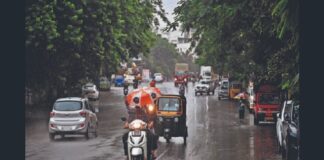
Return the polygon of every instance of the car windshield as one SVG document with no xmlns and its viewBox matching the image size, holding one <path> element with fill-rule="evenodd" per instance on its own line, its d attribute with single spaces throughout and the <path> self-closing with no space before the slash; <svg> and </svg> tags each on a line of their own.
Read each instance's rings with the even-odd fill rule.
<svg viewBox="0 0 324 160">
<path fill-rule="evenodd" d="M 158 102 L 158 110 L 161 111 L 180 111 L 180 100 L 177 98 L 160 98 Z"/>
<path fill-rule="evenodd" d="M 211 76 L 211 73 L 210 72 L 206 72 L 205 71 L 204 76 Z"/>
<path fill-rule="evenodd" d="M 209 81 L 200 81 L 201 84 L 209 84 Z"/>
<path fill-rule="evenodd" d="M 259 103 L 262 104 L 279 104 L 280 102 L 279 95 L 275 94 L 261 94 L 259 98 Z"/>
<path fill-rule="evenodd" d="M 241 87 L 241 85 L 239 84 L 232 84 L 232 88 L 235 89 L 240 89 Z"/>
<path fill-rule="evenodd" d="M 181 71 L 177 71 L 176 74 L 176 75 L 180 76 L 185 75 L 185 72 Z"/>
<path fill-rule="evenodd" d="M 80 101 L 58 101 L 60 102 L 56 102 L 54 105 L 54 110 L 61 111 L 73 111 L 80 110 L 82 107 L 82 105 Z"/>
</svg>

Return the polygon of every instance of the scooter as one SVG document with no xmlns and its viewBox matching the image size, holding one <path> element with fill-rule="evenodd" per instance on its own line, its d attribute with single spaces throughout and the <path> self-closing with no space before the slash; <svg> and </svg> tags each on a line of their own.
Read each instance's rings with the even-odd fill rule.
<svg viewBox="0 0 324 160">
<path fill-rule="evenodd" d="M 179 95 L 180 95 L 184 96 L 185 94 L 185 88 L 182 84 L 179 89 Z"/>
<path fill-rule="evenodd" d="M 147 136 L 146 131 L 145 131 L 147 127 L 147 123 L 139 119 L 134 119 L 129 125 L 129 130 L 127 143 L 127 147 L 128 155 L 127 154 L 128 160 L 152 160 L 151 154 L 148 154 L 147 147 Z M 123 116 L 122 121 L 126 121 L 126 118 L 124 117 Z"/>
<path fill-rule="evenodd" d="M 128 93 L 128 86 L 123 88 L 125 89 L 123 90 L 124 92 L 125 97 Z"/>
</svg>

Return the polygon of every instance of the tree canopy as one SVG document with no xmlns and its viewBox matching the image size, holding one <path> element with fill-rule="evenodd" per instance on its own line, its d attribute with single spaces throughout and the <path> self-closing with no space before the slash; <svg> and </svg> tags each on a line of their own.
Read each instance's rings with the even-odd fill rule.
<svg viewBox="0 0 324 160">
<path fill-rule="evenodd" d="M 135 57 L 141 53 L 145 55 L 149 53 L 155 39 L 152 30 L 153 25 L 158 25 L 158 21 L 154 14 L 161 16 L 164 21 L 168 22 L 164 15 L 161 0 L 88 0 L 32 0 L 27 2 L 25 10 L 26 14 L 25 22 L 26 44 L 26 86 L 35 90 L 45 90 L 49 97 L 53 97 L 53 95 L 75 95 L 77 88 L 80 89 L 80 84 L 84 83 L 85 79 L 95 82 L 102 75 L 108 76 L 115 71 L 121 61 L 126 61 L 131 57 Z"/>
<path fill-rule="evenodd" d="M 198 64 L 212 65 L 218 73 L 223 74 L 229 73 L 231 77 L 242 80 L 253 77 L 256 83 L 263 81 L 271 81 L 277 83 L 281 88 L 290 90 L 293 94 L 298 95 L 299 91 L 299 70 L 298 66 L 299 56 L 299 31 L 298 18 L 299 2 L 294 0 L 278 0 L 274 1 L 262 0 L 251 0 L 247 1 L 231 0 L 180 0 L 179 5 L 174 11 L 176 15 L 175 21 L 171 26 L 176 26 L 181 23 L 181 29 L 185 31 L 192 29 L 196 30 L 192 39 L 192 45 L 196 45 L 195 51 L 199 55 Z"/>
</svg>

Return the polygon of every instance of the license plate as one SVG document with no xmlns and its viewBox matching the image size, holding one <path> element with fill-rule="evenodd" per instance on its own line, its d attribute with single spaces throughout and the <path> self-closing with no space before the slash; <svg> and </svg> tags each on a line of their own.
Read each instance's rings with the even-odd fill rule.
<svg viewBox="0 0 324 160">
<path fill-rule="evenodd" d="M 62 130 L 67 131 L 73 130 L 72 129 L 72 127 L 70 126 L 62 126 Z"/>
<path fill-rule="evenodd" d="M 269 120 L 273 120 L 273 117 L 267 117 L 264 119 Z"/>
</svg>

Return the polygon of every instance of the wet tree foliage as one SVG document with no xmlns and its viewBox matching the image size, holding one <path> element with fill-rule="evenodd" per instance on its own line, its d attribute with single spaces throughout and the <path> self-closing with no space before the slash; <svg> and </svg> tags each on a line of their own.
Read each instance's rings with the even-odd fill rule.
<svg viewBox="0 0 324 160">
<path fill-rule="evenodd" d="M 91 81 L 96 82 L 100 75 L 108 76 L 115 72 L 121 61 L 126 61 L 131 57 L 136 57 L 139 53 L 147 55 L 155 40 L 152 28 L 157 27 L 159 23 L 156 15 L 169 24 L 171 24 L 164 15 L 161 0 L 31 0 L 26 2 L 25 15 L 25 29 L 26 39 L 25 43 L 26 51 L 26 86 L 36 92 L 42 93 L 46 100 L 54 99 L 58 96 L 74 95 L 78 95 L 82 85 L 87 81 Z"/>
<path fill-rule="evenodd" d="M 299 91 L 299 70 L 298 66 L 299 56 L 299 30 L 298 19 L 299 1 L 295 0 L 180 0 L 179 5 L 175 10 L 176 17 L 174 22 L 169 26 L 180 26 L 183 31 L 187 31 L 194 28 L 196 31 L 192 39 L 192 46 L 196 46 L 195 50 L 200 57 L 197 63 L 207 65 L 212 65 L 217 72 L 221 74 L 225 74 L 229 73 L 231 77 L 242 80 L 253 77 L 256 83 L 263 81 L 270 81 L 274 82 L 283 89 L 289 90 L 293 95 L 298 95 Z"/>
</svg>

